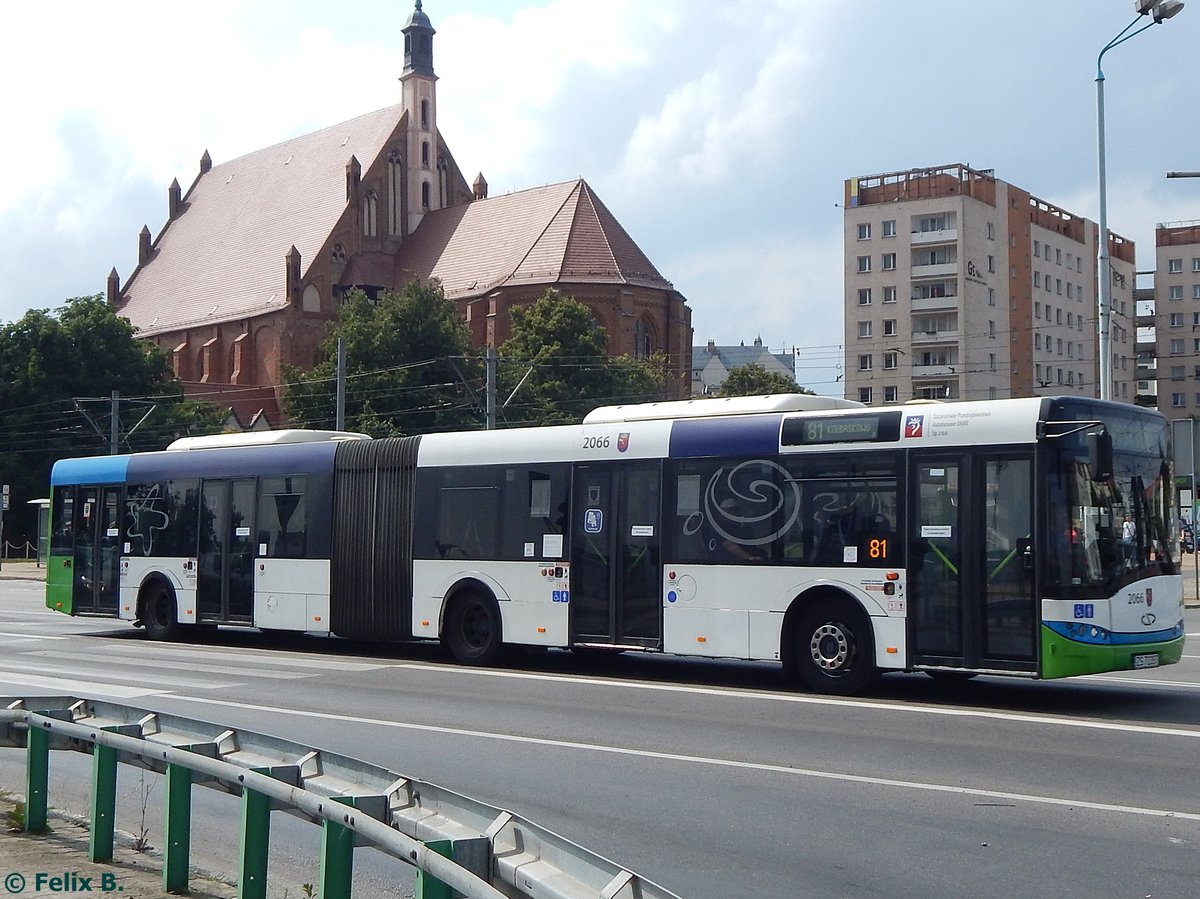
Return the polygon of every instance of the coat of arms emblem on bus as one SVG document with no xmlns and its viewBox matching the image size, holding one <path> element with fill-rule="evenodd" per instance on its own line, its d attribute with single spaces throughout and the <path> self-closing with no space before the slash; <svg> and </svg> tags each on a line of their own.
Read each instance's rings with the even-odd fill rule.
<svg viewBox="0 0 1200 899">
<path fill-rule="evenodd" d="M 628 448 L 630 435 L 629 432 L 622 432 L 618 434 L 617 446 L 617 450 L 622 453 L 626 452 Z"/>
<path fill-rule="evenodd" d="M 905 438 L 918 438 L 923 436 L 923 415 L 913 415 L 906 418 L 905 423 L 904 434 Z"/>
</svg>

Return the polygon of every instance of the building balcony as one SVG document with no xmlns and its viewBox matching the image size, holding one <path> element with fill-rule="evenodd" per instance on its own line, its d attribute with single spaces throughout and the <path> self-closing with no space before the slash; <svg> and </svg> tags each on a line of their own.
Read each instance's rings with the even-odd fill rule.
<svg viewBox="0 0 1200 899">
<path fill-rule="evenodd" d="M 960 333 L 958 329 L 951 330 L 914 330 L 912 333 L 912 345 L 954 343 L 959 340 Z"/>
<path fill-rule="evenodd" d="M 913 298 L 911 301 L 911 310 L 915 312 L 924 311 L 933 311 L 947 309 L 957 309 L 959 297 L 956 295 L 922 298 Z"/>
<path fill-rule="evenodd" d="M 936 231 L 921 231 L 911 232 L 910 237 L 910 243 L 913 245 L 925 245 L 945 243 L 956 243 L 958 239 L 958 233 L 956 228 L 951 229 L 944 229 Z"/>
<path fill-rule="evenodd" d="M 915 264 L 911 266 L 910 275 L 911 279 L 930 278 L 942 278 L 958 275 L 958 262 L 940 263 L 942 264 Z"/>
<path fill-rule="evenodd" d="M 952 377 L 956 374 L 954 365 L 918 365 L 914 364 L 911 370 L 911 375 L 914 380 L 931 378 L 946 379 Z"/>
</svg>

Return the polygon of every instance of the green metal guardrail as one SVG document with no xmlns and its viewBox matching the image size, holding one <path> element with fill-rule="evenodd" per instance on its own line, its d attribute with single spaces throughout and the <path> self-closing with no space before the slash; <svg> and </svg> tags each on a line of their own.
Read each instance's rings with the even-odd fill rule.
<svg viewBox="0 0 1200 899">
<path fill-rule="evenodd" d="M 192 785 L 210 787 L 242 796 L 237 890 L 243 899 L 265 899 L 271 810 L 284 810 L 323 827 L 319 892 L 323 899 L 349 899 L 355 846 L 369 844 L 417 869 L 416 899 L 531 897 L 546 899 L 679 899 L 676 895 L 618 865 L 516 815 L 443 788 L 352 759 L 266 736 L 118 704 L 67 697 L 41 697 L 34 699 L 0 699 L 0 745 L 26 748 L 26 831 L 46 830 L 50 750 L 71 750 L 92 754 L 89 856 L 93 862 L 112 861 L 119 762 L 142 767 L 166 776 L 162 885 L 168 893 L 188 890 Z"/>
</svg>

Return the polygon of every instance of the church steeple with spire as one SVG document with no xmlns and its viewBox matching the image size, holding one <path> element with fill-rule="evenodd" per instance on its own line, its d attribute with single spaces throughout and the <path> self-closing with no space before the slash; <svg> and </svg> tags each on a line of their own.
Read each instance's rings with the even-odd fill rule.
<svg viewBox="0 0 1200 899">
<path fill-rule="evenodd" d="M 421 0 L 416 0 L 414 9 L 402 31 L 405 39 L 404 50 L 404 76 L 413 73 L 435 78 L 433 67 L 432 44 L 435 31 L 427 15 L 423 12 Z"/>
<path fill-rule="evenodd" d="M 446 203 L 448 187 L 445 183 L 445 173 L 441 164 L 436 115 L 436 76 L 433 69 L 432 41 L 435 30 L 423 10 L 421 0 L 415 0 L 415 7 L 404 28 L 404 67 L 400 80 L 402 87 L 402 104 L 407 116 L 407 191 L 406 206 L 408 211 L 407 234 L 414 231 L 426 212 L 442 208 Z"/>
</svg>

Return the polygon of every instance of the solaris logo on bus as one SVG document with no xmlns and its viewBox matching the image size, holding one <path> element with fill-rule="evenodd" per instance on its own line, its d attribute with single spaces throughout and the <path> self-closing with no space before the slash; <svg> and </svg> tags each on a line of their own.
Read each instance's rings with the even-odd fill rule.
<svg viewBox="0 0 1200 899">
<path fill-rule="evenodd" d="M 703 511 L 693 512 L 685 521 L 683 530 L 686 535 L 693 535 L 705 525 L 722 539 L 741 546 L 763 546 L 771 543 L 790 530 L 800 512 L 800 488 L 784 468 L 773 461 L 759 459 L 747 461 L 728 469 L 719 468 L 709 480 L 703 495 Z M 709 539 L 710 549 L 715 548 L 715 536 Z M 768 532 L 762 531 L 765 525 L 773 528 Z M 770 479 L 773 474 L 779 481 Z"/>
</svg>

